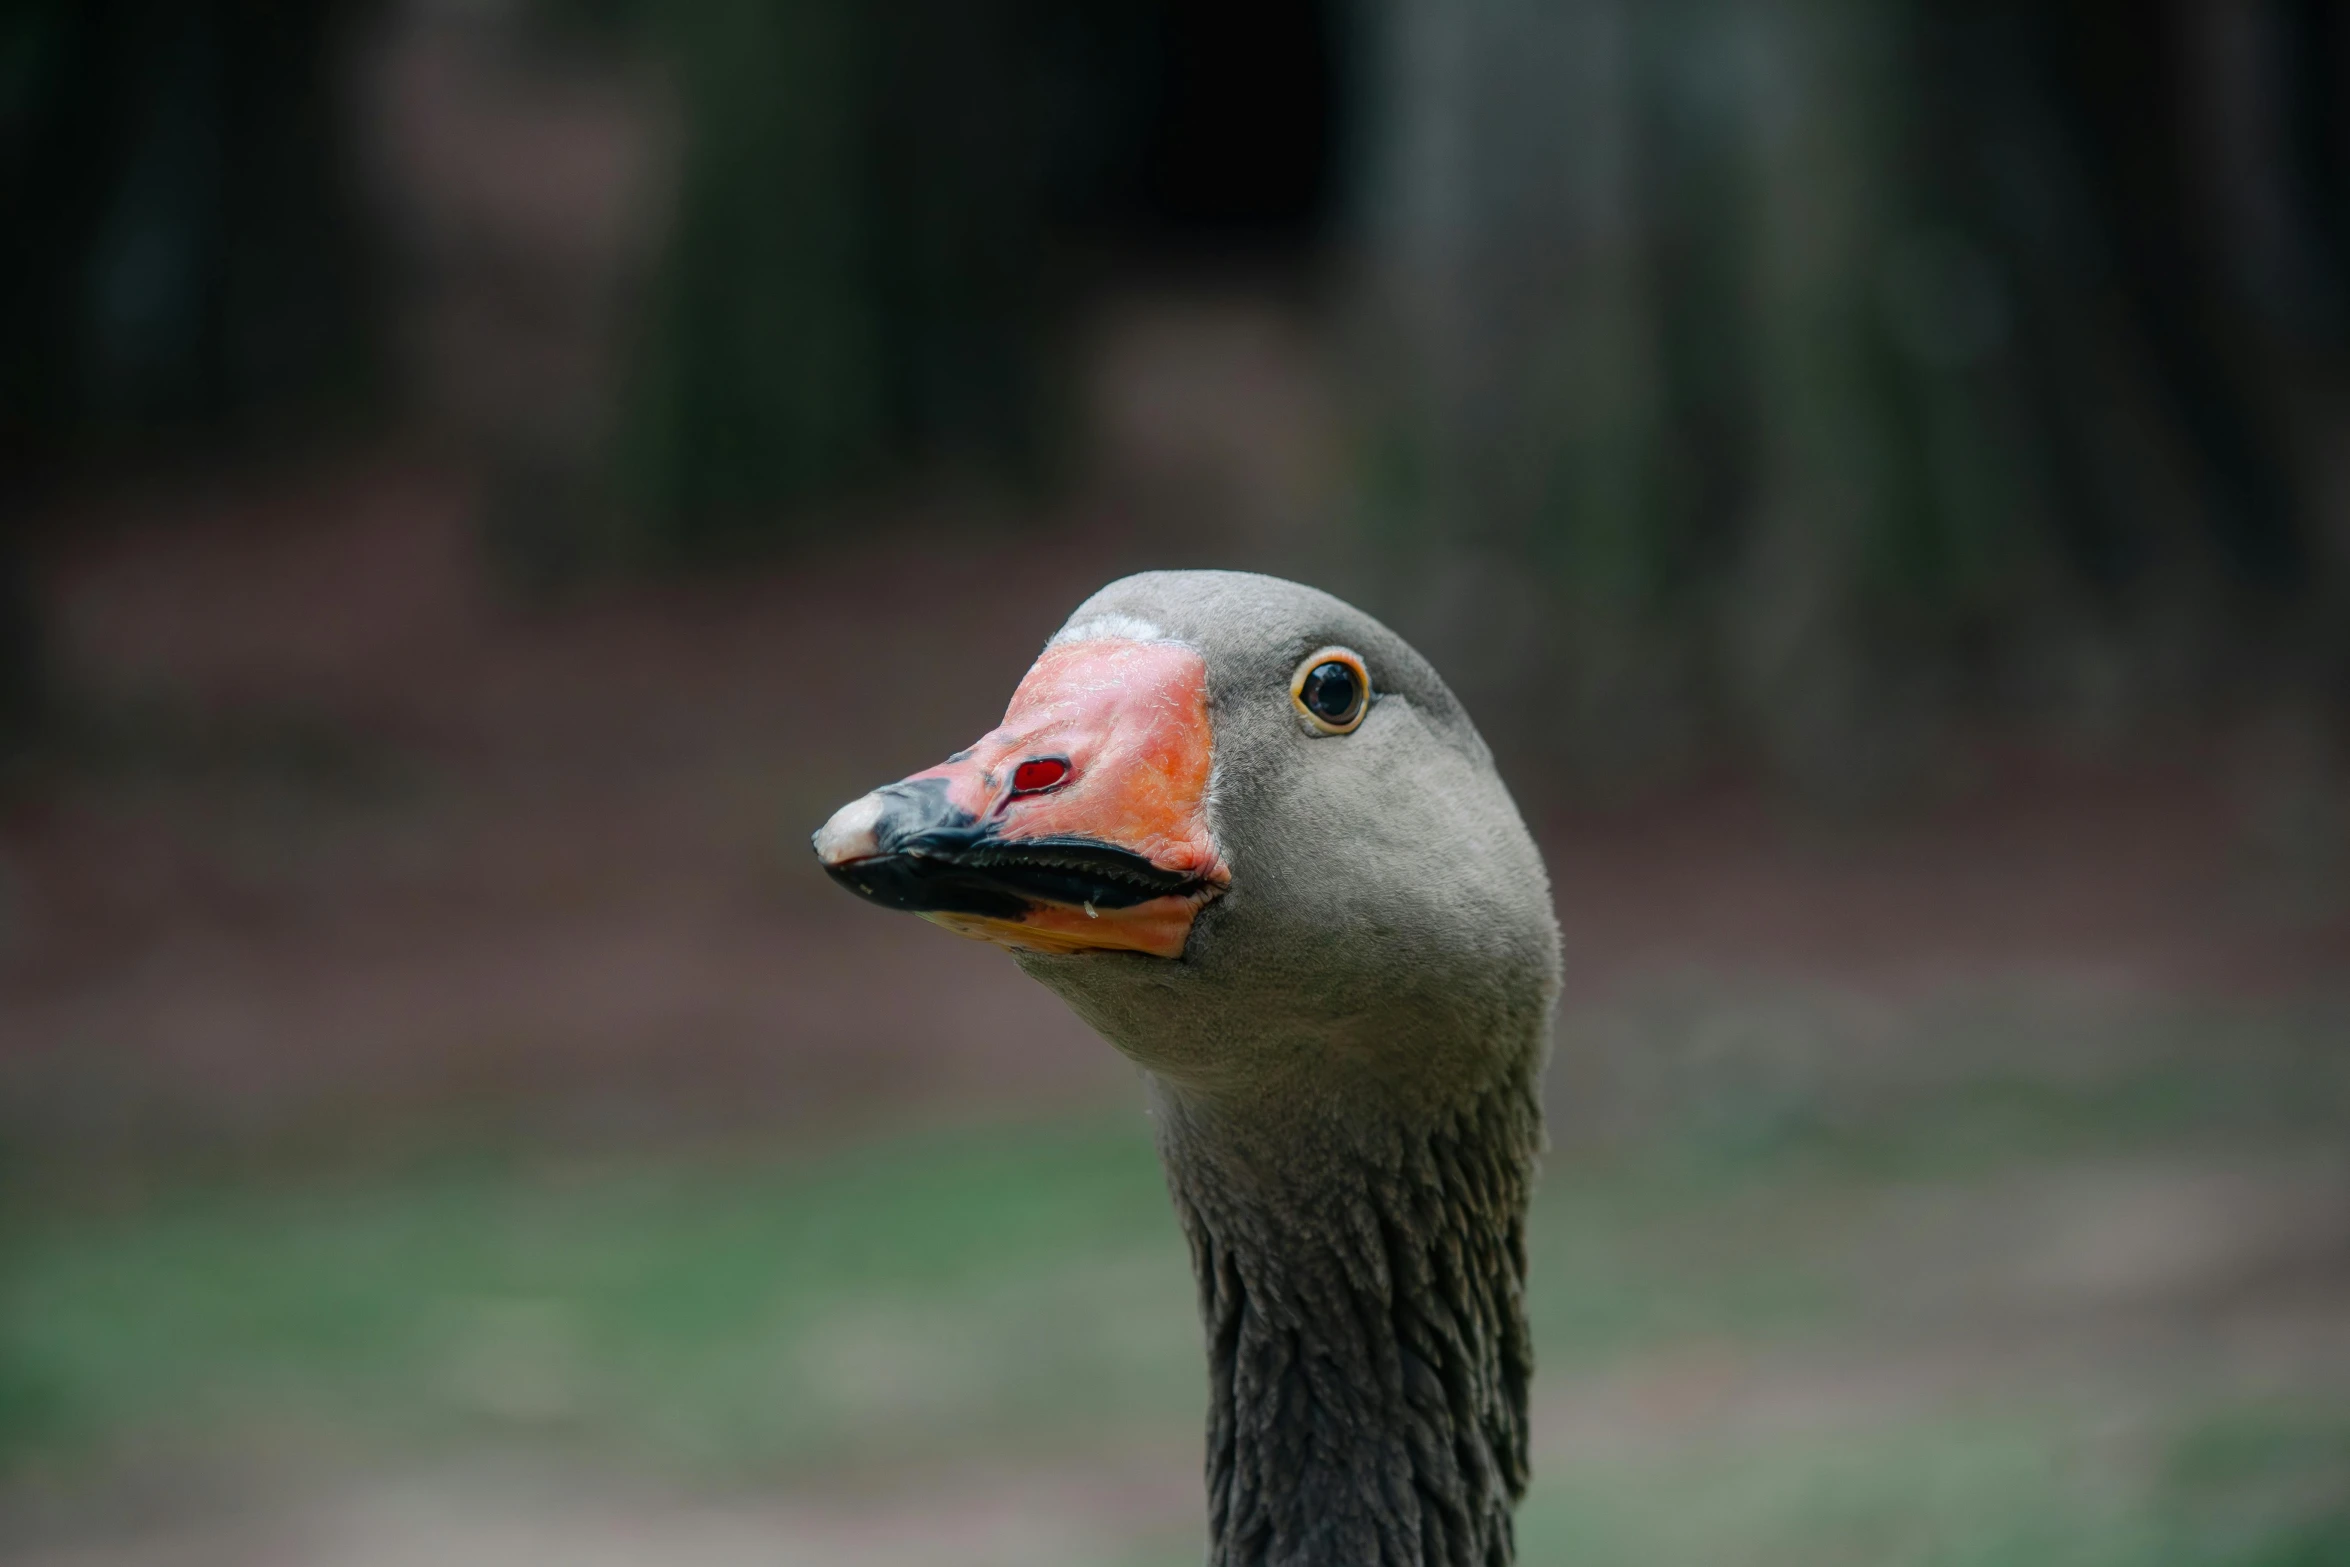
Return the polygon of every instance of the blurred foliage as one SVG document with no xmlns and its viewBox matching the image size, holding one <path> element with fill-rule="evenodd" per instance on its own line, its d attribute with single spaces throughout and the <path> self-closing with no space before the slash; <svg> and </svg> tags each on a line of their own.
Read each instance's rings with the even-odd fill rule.
<svg viewBox="0 0 2350 1567">
<path fill-rule="evenodd" d="M 292 5 L 250 0 L 17 0 L 0 10 L 0 756 L 6 756 L 50 706 L 44 638 L 22 531 L 39 488 L 80 460 L 115 461 L 126 451 L 311 432 L 365 401 L 375 378 L 367 251 L 351 198 L 349 114 L 340 97 L 336 48 L 360 0 Z"/>
<path fill-rule="evenodd" d="M 1935 717 L 1995 699 L 2026 708 L 2073 694 L 2106 706 L 2176 702 L 2254 669 L 2338 685 L 2349 666 L 2343 524 L 2331 474 L 2350 355 L 2342 11 L 2296 3 L 2146 12 L 2105 0 L 2040 5 L 1693 0 L 1650 6 L 1401 0 L 1389 8 L 1387 137 L 1370 217 L 1398 352 L 1376 384 L 1391 407 L 1374 471 L 1422 478 L 1368 489 L 1392 563 L 1389 587 L 1505 701 L 1557 710 L 1561 671 L 1572 696 L 1554 743 L 1590 766 L 1638 767 L 1728 723 L 1816 782 L 1898 766 Z"/>
<path fill-rule="evenodd" d="M 351 129 L 337 53 L 363 4 L 275 4 L 262 0 L 23 0 L 0 19 L 0 301 L 0 460 L 19 473 L 95 443 L 101 451 L 150 432 L 313 428 L 320 407 L 364 389 L 369 365 L 366 247 L 351 197 Z"/>
<path fill-rule="evenodd" d="M 2120 0 L 1769 0 L 1373 0 L 1256 6 L 1140 0 L 519 1 L 462 6 L 28 0 L 0 21 L 0 455 L 116 450 L 141 432 L 304 427 L 368 382 L 373 238 L 353 222 L 351 42 L 386 17 L 473 30 L 518 55 L 580 39 L 656 64 L 681 140 L 669 229 L 630 341 L 612 434 L 507 461 L 492 486 L 523 512 L 629 512 L 650 556 L 804 536 L 825 497 L 930 466 L 1049 475 L 1075 391 L 1067 329 L 1093 284 L 1201 260 L 1339 280 L 1359 449 L 1355 506 L 1369 550 L 1324 549 L 1483 706 L 1550 715 L 1514 741 L 1593 772 L 1672 768 L 1727 733 L 1829 789 L 1920 773 L 1948 721 L 1982 709 L 2074 711 L 2108 727 L 2260 682 L 2318 701 L 2350 680 L 2350 558 L 2335 471 L 2350 373 L 2350 13 L 2316 0 L 2143 11 Z M 0 650 L 32 647 L 28 615 L 0 589 Z M 526 516 L 529 539 L 593 535 L 596 525 Z M 1 651 L 0 690 L 29 685 L 32 657 Z"/>
<path fill-rule="evenodd" d="M 550 21 L 647 49 L 668 69 L 684 122 L 679 211 L 629 392 L 618 474 L 625 498 L 680 545 L 791 526 L 791 505 L 918 464 L 969 462 L 1000 472 L 1036 474 L 1054 438 L 1053 332 L 1071 263 L 1063 220 L 1135 141 L 1134 72 L 1142 10 L 1029 0 L 983 6 L 944 0 L 877 8 L 836 0 L 786 7 L 736 0 L 661 5 L 589 0 L 550 8 Z"/>
</svg>

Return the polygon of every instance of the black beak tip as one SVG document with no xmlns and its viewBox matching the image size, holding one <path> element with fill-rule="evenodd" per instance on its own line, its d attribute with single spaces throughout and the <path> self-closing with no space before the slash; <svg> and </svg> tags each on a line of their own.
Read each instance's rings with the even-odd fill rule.
<svg viewBox="0 0 2350 1567">
<path fill-rule="evenodd" d="M 915 913 L 952 912 L 1016 920 L 1030 907 L 1028 900 L 1010 890 L 992 884 L 988 878 L 929 855 L 901 852 L 826 864 L 827 873 L 844 888 L 867 901 L 892 910 Z"/>
</svg>

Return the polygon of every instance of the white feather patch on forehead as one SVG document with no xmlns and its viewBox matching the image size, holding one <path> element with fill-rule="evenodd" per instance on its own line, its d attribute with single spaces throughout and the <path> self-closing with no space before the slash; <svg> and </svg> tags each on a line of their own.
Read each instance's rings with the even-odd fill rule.
<svg viewBox="0 0 2350 1567">
<path fill-rule="evenodd" d="M 1166 642 L 1178 640 L 1156 624 L 1138 617 L 1117 613 L 1105 613 L 1071 625 L 1056 633 L 1047 644 L 1047 648 L 1094 640 L 1121 639 L 1148 642 Z"/>
</svg>

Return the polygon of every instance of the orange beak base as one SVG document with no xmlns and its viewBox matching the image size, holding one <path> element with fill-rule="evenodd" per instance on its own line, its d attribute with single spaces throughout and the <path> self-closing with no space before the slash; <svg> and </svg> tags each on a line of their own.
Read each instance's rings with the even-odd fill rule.
<svg viewBox="0 0 2350 1567">
<path fill-rule="evenodd" d="M 1230 883 L 1205 817 L 1213 754 L 1204 663 L 1196 652 L 1177 643 L 1102 638 L 1049 647 L 1017 688 L 1001 726 L 945 762 L 846 805 L 815 836 L 816 853 L 834 879 L 870 901 L 923 915 L 957 933 L 1032 952 L 1127 951 L 1180 958 L 1197 912 Z"/>
</svg>

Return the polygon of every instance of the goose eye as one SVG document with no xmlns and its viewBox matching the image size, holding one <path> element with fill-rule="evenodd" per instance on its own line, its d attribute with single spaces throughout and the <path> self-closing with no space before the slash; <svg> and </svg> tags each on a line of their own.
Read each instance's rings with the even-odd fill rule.
<svg viewBox="0 0 2350 1567">
<path fill-rule="evenodd" d="M 1347 734 L 1361 723 L 1371 694 L 1368 672 L 1359 657 L 1346 649 L 1328 648 L 1311 656 L 1300 665 L 1292 685 L 1293 702 L 1315 727 L 1329 734 Z"/>
</svg>

